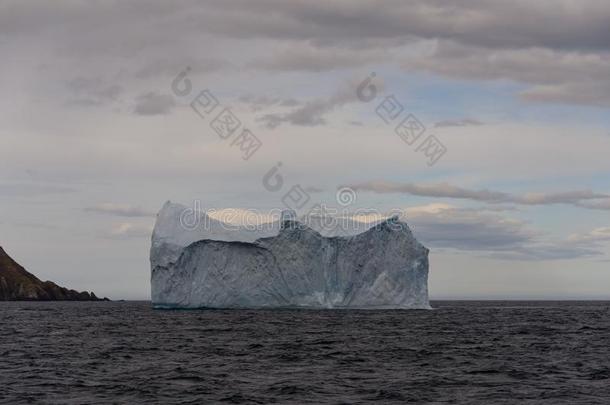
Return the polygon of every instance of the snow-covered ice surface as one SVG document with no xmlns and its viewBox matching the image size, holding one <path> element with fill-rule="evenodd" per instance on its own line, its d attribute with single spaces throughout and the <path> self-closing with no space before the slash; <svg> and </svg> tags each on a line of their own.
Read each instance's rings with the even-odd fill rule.
<svg viewBox="0 0 610 405">
<path fill-rule="evenodd" d="M 227 225 L 202 213 L 196 213 L 199 225 L 190 230 L 183 226 L 180 219 L 187 206 L 167 202 L 159 212 L 153 233 L 151 251 L 151 288 L 153 305 L 158 308 L 259 308 L 282 307 L 335 308 L 429 308 L 427 281 L 428 275 L 428 250 L 416 240 L 406 224 L 395 217 L 351 229 L 340 228 L 326 229 L 320 221 L 308 220 L 306 227 L 302 222 L 282 219 L 254 229 Z"/>
</svg>

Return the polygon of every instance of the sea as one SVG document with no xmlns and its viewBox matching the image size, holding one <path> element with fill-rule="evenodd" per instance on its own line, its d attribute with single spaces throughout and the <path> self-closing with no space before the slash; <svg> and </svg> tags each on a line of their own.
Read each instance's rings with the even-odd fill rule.
<svg viewBox="0 0 610 405">
<path fill-rule="evenodd" d="M 610 404 L 610 301 L 435 301 L 430 310 L 153 310 L 149 302 L 0 302 L 0 404 L 326 404 Z"/>
</svg>

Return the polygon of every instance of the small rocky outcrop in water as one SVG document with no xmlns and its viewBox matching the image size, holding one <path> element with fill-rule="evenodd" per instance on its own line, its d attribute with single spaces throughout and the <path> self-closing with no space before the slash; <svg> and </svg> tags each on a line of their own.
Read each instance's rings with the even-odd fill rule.
<svg viewBox="0 0 610 405">
<path fill-rule="evenodd" d="M 75 301 L 88 301 L 109 300 L 106 298 L 100 299 L 92 292 L 80 292 L 61 287 L 50 281 L 42 281 L 32 274 L 27 271 L 20 265 L 16 262 L 0 247 L 0 301 L 54 301 L 58 300 Z"/>
</svg>

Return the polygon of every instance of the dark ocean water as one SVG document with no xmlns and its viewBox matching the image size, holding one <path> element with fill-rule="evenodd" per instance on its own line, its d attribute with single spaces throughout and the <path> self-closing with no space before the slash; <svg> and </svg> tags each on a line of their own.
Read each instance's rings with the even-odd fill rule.
<svg viewBox="0 0 610 405">
<path fill-rule="evenodd" d="M 610 404 L 610 302 L 433 302 L 435 310 L 399 311 L 305 310 L 153 311 L 148 303 L 0 303 L 0 404 L 62 404 L 295 403 L 359 403 L 558 404 Z"/>
</svg>

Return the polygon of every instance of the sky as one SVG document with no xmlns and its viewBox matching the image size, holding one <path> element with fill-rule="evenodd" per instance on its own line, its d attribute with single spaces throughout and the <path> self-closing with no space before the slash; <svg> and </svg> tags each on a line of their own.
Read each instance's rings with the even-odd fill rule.
<svg viewBox="0 0 610 405">
<path fill-rule="evenodd" d="M 604 0 L 470 1 L 251 0 L 155 1 L 9 1 L 0 1 L 0 245 L 24 267 L 42 279 L 116 299 L 149 299 L 150 287 L 149 247 L 156 213 L 167 200 L 205 209 L 232 208 L 259 212 L 298 203 L 300 212 L 317 203 L 352 212 L 361 209 L 402 212 L 416 237 L 430 249 L 430 295 L 432 299 L 610 299 L 610 3 Z M 348 203 L 338 198 L 347 189 Z"/>
</svg>

